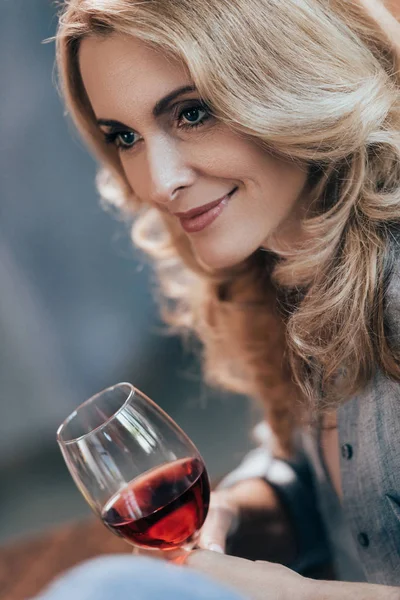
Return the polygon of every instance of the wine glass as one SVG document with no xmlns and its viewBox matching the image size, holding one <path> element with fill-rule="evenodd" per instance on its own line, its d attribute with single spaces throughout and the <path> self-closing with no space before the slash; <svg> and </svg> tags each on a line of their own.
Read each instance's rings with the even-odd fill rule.
<svg viewBox="0 0 400 600">
<path fill-rule="evenodd" d="M 102 391 L 85 402 L 64 421 L 57 431 L 57 440 L 68 468 L 78 488 L 92 509 L 112 532 L 122 537 L 136 548 L 136 553 L 160 553 L 176 562 L 194 547 L 199 531 L 205 520 L 209 507 L 210 487 L 207 472 L 201 455 L 188 437 L 169 416 L 150 399 L 129 383 L 120 383 Z"/>
</svg>

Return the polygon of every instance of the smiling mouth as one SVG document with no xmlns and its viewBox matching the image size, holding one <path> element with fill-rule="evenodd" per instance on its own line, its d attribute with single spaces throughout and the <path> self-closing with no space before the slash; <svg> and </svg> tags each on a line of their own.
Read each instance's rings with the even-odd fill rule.
<svg viewBox="0 0 400 600">
<path fill-rule="evenodd" d="M 209 225 L 220 215 L 231 198 L 238 188 L 236 186 L 233 190 L 221 198 L 217 200 L 202 206 L 183 213 L 174 213 L 179 218 L 182 228 L 188 233 L 195 233 L 204 229 Z"/>
<path fill-rule="evenodd" d="M 178 212 L 173 214 L 181 219 L 189 219 L 195 217 L 204 213 L 210 210 L 216 206 L 221 202 L 232 195 L 236 191 L 237 187 L 235 187 L 232 191 L 227 194 L 219 199 L 209 203 L 185 212 Z"/>
</svg>

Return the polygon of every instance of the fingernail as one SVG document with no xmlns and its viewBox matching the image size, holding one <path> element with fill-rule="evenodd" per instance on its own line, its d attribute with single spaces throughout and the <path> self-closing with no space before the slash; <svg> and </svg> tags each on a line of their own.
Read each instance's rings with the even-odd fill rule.
<svg viewBox="0 0 400 600">
<path fill-rule="evenodd" d="M 224 554 L 224 550 L 223 549 L 220 545 L 213 543 L 208 546 L 208 550 L 219 553 Z"/>
</svg>

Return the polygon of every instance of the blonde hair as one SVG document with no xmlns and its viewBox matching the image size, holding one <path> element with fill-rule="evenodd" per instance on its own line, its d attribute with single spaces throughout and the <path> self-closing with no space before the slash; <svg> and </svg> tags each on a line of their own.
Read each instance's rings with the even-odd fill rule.
<svg viewBox="0 0 400 600">
<path fill-rule="evenodd" d="M 373 0 L 210 0 L 196 4 L 193 0 L 68 0 L 62 11 L 57 37 L 57 56 L 63 93 L 73 120 L 104 166 L 97 181 L 103 197 L 123 208 L 137 205 L 138 213 L 133 229 L 133 240 L 154 258 L 164 300 L 163 313 L 166 320 L 182 331 L 194 331 L 203 342 L 205 374 L 211 383 L 261 399 L 266 408 L 266 414 L 283 453 L 289 453 L 294 429 L 304 418 L 335 407 L 370 382 L 376 368 L 400 382 L 400 352 L 390 344 L 385 319 L 385 301 L 393 236 L 400 221 L 400 55 L 394 32 L 398 23 L 385 12 L 371 10 Z M 106 147 L 97 126 L 79 72 L 78 56 L 80 40 L 89 35 L 109 35 L 112 31 L 135 36 L 183 60 L 202 98 L 221 121 L 261 142 L 270 153 L 309 165 L 308 193 L 313 206 L 303 223 L 306 242 L 283 254 L 259 251 L 236 268 L 212 273 L 205 271 L 196 261 L 187 238 L 170 220 L 152 207 L 140 205 L 126 179 L 116 151 Z"/>
</svg>

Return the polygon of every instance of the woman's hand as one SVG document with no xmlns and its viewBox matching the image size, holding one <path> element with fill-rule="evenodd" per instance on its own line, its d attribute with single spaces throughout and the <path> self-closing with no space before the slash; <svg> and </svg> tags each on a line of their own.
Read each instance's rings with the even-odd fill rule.
<svg viewBox="0 0 400 600">
<path fill-rule="evenodd" d="M 215 552 L 209 552 L 201 550 L 190 553 L 184 564 L 201 572 L 235 590 L 249 600 L 310 600 L 315 597 L 314 592 L 314 581 L 303 577 L 283 566 L 274 563 L 260 562 L 255 562 L 235 557 L 222 555 Z"/>
<path fill-rule="evenodd" d="M 262 479 L 250 479 L 241 482 L 230 488 L 216 491 L 211 494 L 210 509 L 205 523 L 201 531 L 198 546 L 203 549 L 229 553 L 254 560 L 261 559 L 289 564 L 296 557 L 296 548 L 289 520 L 279 501 L 278 497 L 272 487 Z"/>
<path fill-rule="evenodd" d="M 234 590 L 248 600 L 355 600 L 400 600 L 400 588 L 366 583 L 352 583 L 336 581 L 322 581 L 306 578 L 281 565 L 261 561 L 255 562 L 235 557 L 222 555 L 214 552 L 199 550 L 189 554 L 184 564 L 202 573 Z"/>
</svg>

